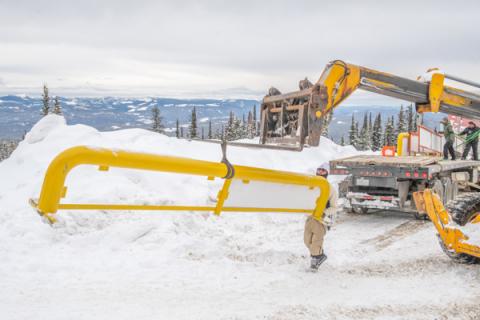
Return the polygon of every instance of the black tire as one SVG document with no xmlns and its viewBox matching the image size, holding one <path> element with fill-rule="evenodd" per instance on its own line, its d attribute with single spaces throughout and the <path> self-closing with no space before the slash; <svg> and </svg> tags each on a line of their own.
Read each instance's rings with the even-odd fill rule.
<svg viewBox="0 0 480 320">
<path fill-rule="evenodd" d="M 480 258 L 466 254 L 462 253 L 457 253 L 454 251 L 446 247 L 444 243 L 441 238 L 437 235 L 438 237 L 439 243 L 444 253 L 455 262 L 457 263 L 466 264 L 479 264 L 480 262 Z"/>
<path fill-rule="evenodd" d="M 353 206 L 352 209 L 353 212 L 359 214 L 367 214 L 369 209 L 364 207 Z"/>
<path fill-rule="evenodd" d="M 466 193 L 462 194 L 455 199 L 448 202 L 446 208 L 452 218 L 454 222 L 461 226 L 465 225 L 471 221 L 480 214 L 480 193 L 476 192 Z"/>
<path fill-rule="evenodd" d="M 415 211 L 414 214 L 415 219 L 420 220 L 429 220 L 429 219 L 428 215 L 424 213 L 420 213 L 417 211 Z"/>
</svg>

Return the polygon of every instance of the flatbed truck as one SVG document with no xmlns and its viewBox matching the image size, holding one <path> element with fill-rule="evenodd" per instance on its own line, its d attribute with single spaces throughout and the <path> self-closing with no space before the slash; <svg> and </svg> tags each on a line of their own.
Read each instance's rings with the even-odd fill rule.
<svg viewBox="0 0 480 320">
<path fill-rule="evenodd" d="M 340 196 L 347 198 L 346 209 L 353 212 L 366 213 L 370 210 L 376 209 L 408 212 L 414 214 L 416 218 L 426 218 L 425 212 L 419 213 L 413 200 L 413 193 L 427 189 L 434 190 L 444 204 L 456 197 L 459 192 L 480 190 L 478 171 L 480 167 L 480 161 L 466 160 L 444 160 L 440 157 L 430 156 L 404 156 L 390 157 L 378 155 L 359 155 L 330 161 L 330 175 L 346 175 L 345 179 L 339 184 Z"/>
</svg>

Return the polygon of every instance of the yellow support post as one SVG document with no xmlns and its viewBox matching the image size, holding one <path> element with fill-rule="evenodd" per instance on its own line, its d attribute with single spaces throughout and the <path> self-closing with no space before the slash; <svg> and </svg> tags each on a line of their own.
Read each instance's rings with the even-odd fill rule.
<svg viewBox="0 0 480 320">
<path fill-rule="evenodd" d="M 399 133 L 397 139 L 397 156 L 403 156 L 404 154 L 403 150 L 404 146 L 404 139 L 407 138 L 407 144 L 408 144 L 408 140 L 410 136 L 410 133 L 406 132 L 401 132 L 403 133 Z M 408 147 L 408 145 L 406 146 Z"/>
<path fill-rule="evenodd" d="M 47 169 L 38 202 L 31 198 L 30 203 L 37 211 L 41 215 L 47 218 L 50 223 L 56 222 L 55 214 L 59 209 L 80 210 L 141 210 L 182 211 L 211 211 L 218 215 L 223 211 L 234 212 L 275 212 L 298 213 L 310 213 L 317 219 L 321 219 L 328 199 L 330 187 L 326 179 L 320 177 L 290 172 L 243 166 L 233 166 L 234 174 L 230 179 L 226 179 L 218 197 L 217 206 L 175 206 L 153 205 L 105 204 L 61 204 L 60 200 L 64 194 L 64 184 L 67 176 L 71 170 L 80 165 L 92 165 L 101 168 L 113 167 L 185 174 L 204 176 L 211 180 L 215 178 L 225 178 L 229 172 L 227 164 L 179 157 L 167 156 L 101 148 L 91 148 L 84 146 L 78 146 L 66 150 L 59 154 L 51 163 Z M 316 200 L 314 209 L 298 208 L 229 207 L 223 207 L 224 203 L 228 196 L 229 188 L 233 179 L 245 181 L 258 181 L 279 184 L 300 185 L 312 188 L 319 188 L 320 193 Z"/>
<path fill-rule="evenodd" d="M 220 215 L 225 201 L 228 197 L 229 193 L 229 188 L 231 184 L 232 180 L 233 179 L 226 179 L 224 182 L 222 189 L 220 190 L 218 195 L 217 206 L 215 207 L 214 214 L 218 216 Z"/>
</svg>

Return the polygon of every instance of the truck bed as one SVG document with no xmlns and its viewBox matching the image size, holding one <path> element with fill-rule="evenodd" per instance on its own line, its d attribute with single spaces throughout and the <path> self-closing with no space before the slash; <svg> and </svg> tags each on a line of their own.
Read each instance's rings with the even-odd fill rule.
<svg viewBox="0 0 480 320">
<path fill-rule="evenodd" d="M 380 166 L 387 167 L 410 168 L 428 168 L 433 172 L 438 172 L 448 170 L 452 170 L 469 167 L 480 167 L 480 161 L 468 160 L 445 160 L 441 157 L 427 156 L 409 156 L 387 157 L 379 155 L 358 155 L 341 159 L 333 160 L 330 163 L 336 167 L 340 166 L 351 167 Z"/>
<path fill-rule="evenodd" d="M 333 160 L 330 163 L 337 165 L 342 165 L 350 167 L 363 166 L 373 166 L 377 165 L 399 167 L 423 167 L 441 162 L 442 158 L 441 157 L 423 156 L 409 156 L 391 157 L 387 157 L 379 155 L 358 155 L 341 159 Z"/>
</svg>

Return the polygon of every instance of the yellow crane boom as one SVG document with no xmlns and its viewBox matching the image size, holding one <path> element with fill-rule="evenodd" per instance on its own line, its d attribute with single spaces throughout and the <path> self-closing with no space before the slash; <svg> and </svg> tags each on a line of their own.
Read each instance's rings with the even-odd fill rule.
<svg viewBox="0 0 480 320">
<path fill-rule="evenodd" d="M 316 84 L 310 84 L 304 80 L 300 83 L 301 90 L 284 94 L 273 88 L 269 92 L 264 98 L 261 105 L 260 144 L 295 145 L 299 150 L 305 145 L 318 146 L 325 118 L 337 106 L 356 90 L 360 89 L 408 101 L 415 104 L 417 112 L 442 112 L 472 118 L 480 118 L 480 95 L 453 87 L 445 85 L 445 78 L 480 88 L 480 84 L 446 74 L 440 73 L 434 70 L 429 81 L 425 82 L 405 78 L 356 65 L 350 64 L 340 60 L 335 60 L 327 64 Z"/>
</svg>

